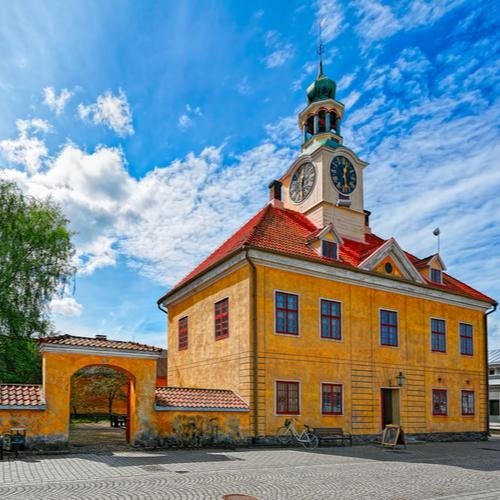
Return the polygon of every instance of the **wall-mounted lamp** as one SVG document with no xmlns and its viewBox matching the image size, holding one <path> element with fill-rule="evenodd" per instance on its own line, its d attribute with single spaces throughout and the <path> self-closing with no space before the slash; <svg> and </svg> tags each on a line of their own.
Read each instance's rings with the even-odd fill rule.
<svg viewBox="0 0 500 500">
<path fill-rule="evenodd" d="M 406 379 L 405 375 L 401 372 L 399 372 L 399 373 L 396 377 L 397 385 L 400 387 L 402 387 L 404 384 L 406 380 Z"/>
<path fill-rule="evenodd" d="M 437 377 L 439 378 L 437 379 L 440 384 L 442 382 L 442 378 L 441 377 Z"/>
<path fill-rule="evenodd" d="M 469 385 L 470 384 L 470 380 L 466 380 L 466 384 Z"/>
</svg>

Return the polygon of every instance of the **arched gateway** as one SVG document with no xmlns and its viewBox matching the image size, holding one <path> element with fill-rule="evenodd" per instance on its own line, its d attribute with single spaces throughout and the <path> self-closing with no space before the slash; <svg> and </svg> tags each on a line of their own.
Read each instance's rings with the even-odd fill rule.
<svg viewBox="0 0 500 500">
<path fill-rule="evenodd" d="M 131 342 L 107 339 L 105 335 L 98 335 L 94 338 L 76 337 L 69 335 L 61 335 L 54 337 L 46 337 L 39 340 L 43 371 L 43 385 L 6 384 L 1 386 L 0 410 L 0 431 L 8 432 L 9 427 L 26 427 L 31 444 L 46 445 L 66 445 L 69 437 L 70 416 L 71 378 L 79 369 L 91 366 L 106 366 L 125 373 L 129 379 L 127 439 L 132 444 L 149 443 L 156 437 L 155 426 L 155 397 L 157 362 L 161 355 L 162 348 Z"/>
<path fill-rule="evenodd" d="M 71 379 L 76 372 L 87 367 L 108 367 L 126 374 L 129 381 L 128 396 L 128 414 L 127 440 L 133 445 L 145 445 L 194 442 L 198 443 L 245 442 L 249 432 L 249 404 L 232 390 L 215 388 L 191 388 L 166 386 L 166 380 L 158 380 L 161 385 L 157 386 L 157 364 L 164 352 L 159 348 L 134 342 L 111 340 L 102 335 L 91 338 L 62 335 L 38 340 L 43 362 L 43 384 L 0 384 L 0 436 L 21 427 L 25 429 L 28 447 L 64 447 L 68 444 L 70 424 Z"/>
<path fill-rule="evenodd" d="M 97 335 L 95 339 L 64 335 L 55 337 L 47 337 L 40 340 L 40 347 L 43 363 L 43 385 L 46 407 L 43 424 L 47 433 L 40 432 L 52 441 L 59 441 L 64 444 L 68 441 L 70 420 L 70 392 L 71 378 L 76 371 L 89 366 L 106 366 L 123 372 L 129 377 L 129 401 L 127 439 L 132 443 L 146 443 L 154 437 L 154 412 L 156 369 L 156 363 L 161 354 L 161 348 L 132 342 L 109 340 L 104 336 Z"/>
</svg>

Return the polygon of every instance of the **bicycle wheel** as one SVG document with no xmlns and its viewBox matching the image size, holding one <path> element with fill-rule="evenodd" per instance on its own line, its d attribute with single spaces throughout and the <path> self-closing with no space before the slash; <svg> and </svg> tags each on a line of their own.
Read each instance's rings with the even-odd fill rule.
<svg viewBox="0 0 500 500">
<path fill-rule="evenodd" d="M 314 433 L 308 432 L 304 434 L 304 440 L 300 440 L 303 447 L 309 449 L 313 449 L 317 448 L 319 442 L 318 438 Z"/>
<path fill-rule="evenodd" d="M 292 441 L 292 437 L 288 428 L 288 427 L 283 426 L 278 429 L 276 436 L 280 444 L 285 446 L 286 445 L 290 445 Z"/>
</svg>

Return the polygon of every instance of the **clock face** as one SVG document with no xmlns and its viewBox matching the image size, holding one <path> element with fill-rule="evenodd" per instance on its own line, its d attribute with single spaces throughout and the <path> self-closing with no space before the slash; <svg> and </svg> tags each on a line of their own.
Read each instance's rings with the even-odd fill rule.
<svg viewBox="0 0 500 500">
<path fill-rule="evenodd" d="M 357 185 L 357 175 L 355 169 L 350 161 L 345 156 L 335 156 L 332 160 L 330 166 L 330 175 L 335 188 L 341 193 L 345 195 L 351 194 L 355 189 Z"/>
<path fill-rule="evenodd" d="M 297 168 L 292 176 L 289 191 L 290 198 L 295 203 L 301 203 L 310 193 L 314 185 L 316 176 L 316 169 L 312 163 L 308 162 L 301 165 Z"/>
</svg>

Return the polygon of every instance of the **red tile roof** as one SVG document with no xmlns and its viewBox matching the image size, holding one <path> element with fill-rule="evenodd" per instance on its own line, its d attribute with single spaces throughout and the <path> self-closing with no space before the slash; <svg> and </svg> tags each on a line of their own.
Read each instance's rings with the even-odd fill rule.
<svg viewBox="0 0 500 500">
<path fill-rule="evenodd" d="M 161 348 L 129 341 L 109 340 L 106 338 L 101 338 L 81 337 L 65 334 L 62 335 L 46 337 L 42 337 L 38 340 L 40 344 L 46 344 L 72 346 L 83 347 L 100 348 L 124 350 L 149 351 L 152 352 L 162 352 Z"/>
<path fill-rule="evenodd" d="M 166 295 L 160 298 L 158 302 L 162 301 L 184 285 L 244 248 L 253 248 L 305 259 L 317 261 L 328 265 L 345 267 L 357 269 L 359 264 L 387 241 L 371 233 L 366 234 L 366 242 L 361 242 L 344 238 L 339 250 L 339 260 L 335 260 L 319 255 L 308 243 L 312 234 L 317 234 L 319 228 L 306 216 L 293 210 L 278 208 L 268 204 L 253 217 L 169 291 Z M 427 286 L 493 303 L 493 299 L 444 273 L 443 274 L 443 285 L 436 284 L 427 280 Z M 413 264 L 420 260 L 407 252 L 408 257 Z"/>
<path fill-rule="evenodd" d="M 0 406 L 39 406 L 44 404 L 42 385 L 14 384 L 0 384 Z"/>
<path fill-rule="evenodd" d="M 194 408 L 218 408 L 225 409 L 246 410 L 250 407 L 241 397 L 231 390 L 213 389 L 202 389 L 174 387 L 156 387 L 156 405 L 161 407 Z"/>
</svg>

